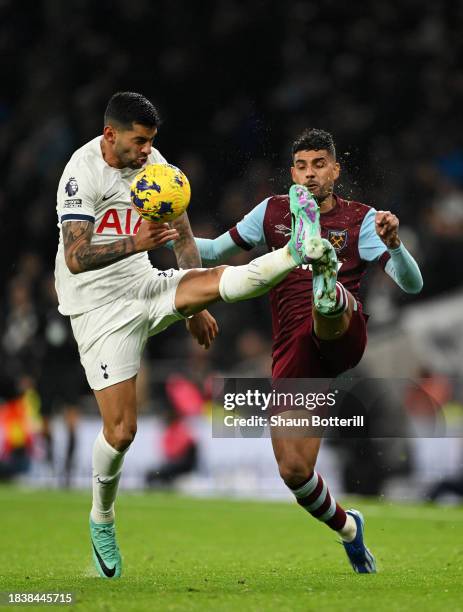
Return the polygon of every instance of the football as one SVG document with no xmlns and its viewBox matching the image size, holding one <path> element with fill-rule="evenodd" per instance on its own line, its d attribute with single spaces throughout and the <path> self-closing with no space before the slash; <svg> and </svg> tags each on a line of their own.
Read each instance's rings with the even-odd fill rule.
<svg viewBox="0 0 463 612">
<path fill-rule="evenodd" d="M 134 207 L 140 216 L 147 220 L 157 222 L 168 222 L 178 217 L 187 209 L 191 195 L 191 191 L 188 179 L 180 169 L 170 164 L 151 164 L 146 166 L 137 174 L 131 186 L 131 200 Z"/>
</svg>

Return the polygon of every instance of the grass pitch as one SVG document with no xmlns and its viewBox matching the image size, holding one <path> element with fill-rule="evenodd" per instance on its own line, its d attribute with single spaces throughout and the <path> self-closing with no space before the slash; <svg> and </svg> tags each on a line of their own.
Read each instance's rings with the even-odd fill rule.
<svg viewBox="0 0 463 612">
<path fill-rule="evenodd" d="M 124 575 L 119 581 L 98 579 L 92 563 L 87 523 L 90 493 L 50 491 L 28 491 L 8 487 L 0 489 L 0 591 L 29 592 L 74 592 L 78 603 L 67 609 L 97 611 L 193 610 L 266 611 L 330 611 L 463 610 L 463 509 L 381 503 L 359 500 L 347 503 L 362 510 L 366 519 L 366 541 L 376 556 L 380 574 L 375 575 L 356 575 L 351 569 L 344 552 L 333 532 L 310 517 L 294 504 L 192 499 L 174 495 L 122 493 L 118 502 L 117 530 L 119 542 L 124 559 Z M 44 610 L 44 606 L 26 606 L 30 609 Z"/>
</svg>

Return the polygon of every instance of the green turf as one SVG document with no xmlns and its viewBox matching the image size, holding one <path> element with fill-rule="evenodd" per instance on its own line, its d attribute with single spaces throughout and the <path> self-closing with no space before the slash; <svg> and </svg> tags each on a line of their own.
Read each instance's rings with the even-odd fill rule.
<svg viewBox="0 0 463 612">
<path fill-rule="evenodd" d="M 174 495 L 121 494 L 118 504 L 118 537 L 124 560 L 124 577 L 116 581 L 98 579 L 92 563 L 87 529 L 89 494 L 77 492 L 29 491 L 6 487 L 0 489 L 0 591 L 75 592 L 77 599 L 75 610 L 107 611 L 126 610 L 230 610 L 244 612 L 249 610 L 328 611 L 463 610 L 463 509 L 381 503 L 357 500 L 354 505 L 363 511 L 366 519 L 366 540 L 377 558 L 380 573 L 376 575 L 356 575 L 351 569 L 334 533 L 314 520 L 294 504 L 191 499 Z"/>
</svg>

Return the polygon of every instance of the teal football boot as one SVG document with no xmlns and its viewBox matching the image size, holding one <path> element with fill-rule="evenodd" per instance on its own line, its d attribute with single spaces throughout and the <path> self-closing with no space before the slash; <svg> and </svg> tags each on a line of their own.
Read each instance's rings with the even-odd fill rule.
<svg viewBox="0 0 463 612">
<path fill-rule="evenodd" d="M 306 264 L 315 259 L 319 259 L 323 255 L 324 251 L 320 230 L 320 214 L 319 207 L 314 197 L 306 187 L 301 185 L 292 185 L 289 192 L 291 217 L 292 223 L 291 238 L 289 244 L 290 253 L 295 260 L 301 264 Z"/>
<path fill-rule="evenodd" d="M 114 521 L 110 523 L 101 524 L 95 523 L 90 517 L 90 531 L 93 553 L 93 557 L 97 571 L 102 578 L 117 578 L 121 576 L 122 568 L 122 559 L 116 541 Z"/>
<path fill-rule="evenodd" d="M 337 307 L 336 292 L 338 261 L 335 249 L 329 241 L 325 239 L 321 239 L 322 244 L 324 249 L 324 253 L 321 258 L 312 261 L 311 267 L 312 271 L 313 304 L 317 311 L 324 315 L 329 316 L 336 311 Z"/>
<path fill-rule="evenodd" d="M 289 248 L 292 257 L 301 264 L 311 264 L 313 285 L 313 302 L 315 307 L 320 313 L 328 316 L 336 310 L 336 289 L 338 262 L 335 250 L 329 241 L 321 237 L 320 216 L 320 209 L 314 197 L 304 185 L 292 185 L 289 192 L 292 230 Z"/>
</svg>

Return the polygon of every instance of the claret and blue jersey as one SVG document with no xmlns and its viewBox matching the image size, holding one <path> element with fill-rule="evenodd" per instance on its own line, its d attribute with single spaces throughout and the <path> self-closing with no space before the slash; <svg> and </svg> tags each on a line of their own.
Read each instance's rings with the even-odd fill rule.
<svg viewBox="0 0 463 612">
<path fill-rule="evenodd" d="M 361 203 L 348 201 L 335 195 L 335 205 L 329 212 L 320 214 L 322 237 L 329 239 L 336 251 L 339 263 L 338 279 L 358 299 L 359 284 L 369 262 L 377 260 L 385 265 L 390 256 L 385 246 L 376 234 L 374 222 L 375 210 Z M 229 232 L 232 239 L 240 248 L 249 249 L 257 245 L 266 245 L 270 250 L 284 247 L 289 240 L 291 232 L 291 217 L 289 207 L 289 197 L 285 195 L 270 197 L 257 206 Z M 275 340 L 292 332 L 300 326 L 301 319 L 305 320 L 312 317 L 312 274 L 309 266 L 302 266 L 292 271 L 283 281 L 270 292 L 270 299 Z"/>
<path fill-rule="evenodd" d="M 398 249 L 388 250 L 377 234 L 375 226 L 375 209 L 359 202 L 347 200 L 335 195 L 335 206 L 329 211 L 320 215 L 322 237 L 328 239 L 335 248 L 339 263 L 338 279 L 351 294 L 358 299 L 360 282 L 370 262 L 378 262 L 403 290 L 413 293 L 421 290 L 422 280 L 418 266 L 402 244 Z M 203 261 L 207 265 L 215 265 L 225 262 L 227 258 L 243 249 L 250 250 L 256 246 L 266 246 L 270 250 L 281 248 L 288 243 L 291 233 L 291 217 L 289 207 L 289 198 L 286 194 L 267 198 L 259 204 L 230 230 L 214 240 L 195 238 Z M 302 322 L 312 318 L 312 277 L 310 266 L 301 266 L 290 272 L 288 276 L 270 292 L 273 324 L 274 342 L 293 333 Z"/>
<path fill-rule="evenodd" d="M 339 279 L 350 292 L 357 296 L 360 280 L 369 262 L 379 261 L 384 268 L 390 257 L 386 247 L 377 234 L 375 228 L 375 209 L 361 203 L 342 199 L 334 195 L 335 205 L 329 212 L 320 214 L 322 237 L 327 238 L 334 246 L 339 262 Z M 230 231 L 230 236 L 238 247 L 248 250 L 258 245 L 266 245 L 270 249 L 281 248 L 288 242 L 291 232 L 291 221 L 288 195 L 267 198 L 257 206 L 234 227 Z M 293 272 L 301 279 L 305 279 L 310 290 L 311 286 L 311 272 L 302 268 Z"/>
</svg>

